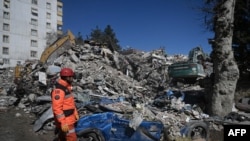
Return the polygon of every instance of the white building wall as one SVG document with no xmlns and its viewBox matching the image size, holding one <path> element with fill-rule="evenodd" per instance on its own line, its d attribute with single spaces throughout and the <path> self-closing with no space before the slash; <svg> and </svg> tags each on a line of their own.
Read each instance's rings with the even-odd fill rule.
<svg viewBox="0 0 250 141">
<path fill-rule="evenodd" d="M 5 8 L 4 5 L 5 0 L 0 0 L 0 61 L 3 60 L 9 59 L 9 63 L 4 63 L 5 67 L 14 67 L 18 61 L 22 63 L 27 60 L 39 60 L 42 53 L 47 46 L 46 42 L 48 41 L 46 37 L 47 33 L 53 33 L 57 32 L 57 18 L 58 20 L 57 11 L 57 0 L 37 0 L 38 4 L 36 6 L 30 2 L 33 0 L 9 0 L 10 6 L 9 8 Z M 10 31 L 3 31 L 3 24 L 6 23 L 10 25 Z M 10 13 L 10 19 L 4 19 L 3 16 L 4 11 Z M 5 35 L 9 36 L 9 43 L 3 43 L 3 37 Z M 37 19 L 38 25 L 36 26 L 31 24 L 31 19 Z M 32 8 L 37 9 L 38 16 L 32 15 Z M 31 40 L 37 41 L 37 46 L 32 48 L 31 44 Z M 9 48 L 9 53 L 4 55 L 3 51 L 3 47 Z M 37 30 L 37 36 L 31 35 L 31 29 Z M 37 51 L 36 57 L 31 57 L 31 51 Z M 47 2 L 50 3 L 51 7 L 49 10 L 47 7 Z M 47 13 L 50 13 L 51 17 L 49 20 L 47 17 Z M 47 23 L 50 23 L 51 27 L 49 28 L 47 27 Z"/>
</svg>

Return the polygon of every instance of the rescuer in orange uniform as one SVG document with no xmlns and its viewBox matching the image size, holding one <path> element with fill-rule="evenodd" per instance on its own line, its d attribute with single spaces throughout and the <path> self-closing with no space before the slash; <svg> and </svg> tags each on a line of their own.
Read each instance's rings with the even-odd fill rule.
<svg viewBox="0 0 250 141">
<path fill-rule="evenodd" d="M 73 93 L 72 95 L 72 85 L 74 73 L 72 69 L 68 68 L 62 68 L 60 72 L 60 76 L 61 78 L 56 82 L 55 87 L 52 91 L 51 95 L 52 97 L 52 107 L 55 121 L 56 127 L 59 132 L 59 141 L 76 141 L 77 137 L 75 131 L 75 124 L 76 122 L 79 118 L 78 112 L 75 105 Z"/>
</svg>

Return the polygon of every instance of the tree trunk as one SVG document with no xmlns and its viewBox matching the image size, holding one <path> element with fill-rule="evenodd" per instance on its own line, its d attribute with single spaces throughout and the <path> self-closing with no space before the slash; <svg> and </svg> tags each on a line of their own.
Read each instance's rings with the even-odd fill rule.
<svg viewBox="0 0 250 141">
<path fill-rule="evenodd" d="M 214 68 L 214 72 L 212 86 L 212 90 L 207 100 L 209 105 L 207 110 L 208 114 L 212 115 L 223 116 L 223 117 L 232 111 L 233 106 L 234 102 L 234 97 L 236 86 L 239 76 L 239 72 L 238 67 L 234 59 L 232 48 L 233 25 L 234 19 L 234 14 L 235 0 L 222 0 L 215 9 L 216 14 L 214 21 L 214 28 L 215 34 L 214 41 L 212 45 L 213 50 L 211 55 L 213 60 Z"/>
</svg>

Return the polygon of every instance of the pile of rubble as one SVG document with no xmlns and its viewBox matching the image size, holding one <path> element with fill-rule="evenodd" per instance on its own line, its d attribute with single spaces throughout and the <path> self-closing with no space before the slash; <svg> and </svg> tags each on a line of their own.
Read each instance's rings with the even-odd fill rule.
<svg viewBox="0 0 250 141">
<path fill-rule="evenodd" d="M 175 138 L 184 135 L 183 130 L 187 124 L 192 121 L 203 121 L 210 117 L 202 112 L 202 108 L 196 102 L 202 103 L 204 91 L 198 86 L 187 87 L 187 89 L 170 87 L 167 70 L 173 59 L 168 58 L 163 49 L 155 50 L 151 52 L 144 52 L 132 49 L 125 50 L 120 52 L 112 51 L 106 48 L 86 42 L 85 45 L 75 46 L 59 55 L 52 61 L 42 65 L 37 62 L 33 62 L 28 65 L 32 67 L 29 71 L 25 67 L 21 78 L 18 79 L 14 78 L 14 69 L 7 69 L 1 74 L 0 104 L 0 110 L 3 111 L 12 106 L 17 106 L 22 109 L 28 114 L 34 113 L 40 116 L 51 104 L 50 93 L 54 83 L 59 76 L 58 73 L 62 67 L 70 67 L 75 71 L 74 88 L 74 93 L 78 101 L 82 102 L 82 105 L 86 105 L 91 102 L 91 99 L 97 98 L 101 99 L 106 98 L 118 101 L 116 102 L 103 105 L 97 104 L 106 108 L 125 113 L 137 113 L 136 116 L 144 120 L 161 120 L 168 129 L 170 137 Z M 220 130 L 223 128 L 218 124 L 209 124 L 209 127 Z M 187 97 L 192 96 L 197 98 L 196 100 Z M 84 116 L 85 112 L 80 116 Z M 28 66 L 25 63 L 23 66 Z M 192 100 L 188 102 L 187 99 Z"/>
</svg>

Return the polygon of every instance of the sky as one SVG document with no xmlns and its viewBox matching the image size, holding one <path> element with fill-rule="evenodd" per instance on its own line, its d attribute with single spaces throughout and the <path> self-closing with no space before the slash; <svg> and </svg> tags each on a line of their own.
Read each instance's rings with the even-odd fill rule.
<svg viewBox="0 0 250 141">
<path fill-rule="evenodd" d="M 146 52 L 159 49 L 163 47 L 168 55 L 181 54 L 187 55 L 192 48 L 200 45 L 206 53 L 210 53 L 212 49 L 208 42 L 208 38 L 213 38 L 214 34 L 205 29 L 202 13 L 199 8 L 202 4 L 203 0 L 62 0 L 63 4 L 63 31 L 71 30 L 76 37 L 80 33 L 85 40 L 92 30 L 95 30 L 97 27 L 103 31 L 107 25 L 110 25 L 119 41 L 118 44 L 124 49 L 130 47 Z"/>
</svg>

